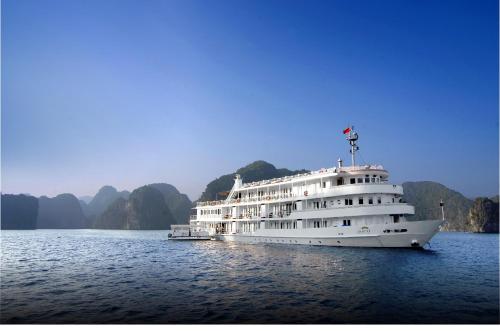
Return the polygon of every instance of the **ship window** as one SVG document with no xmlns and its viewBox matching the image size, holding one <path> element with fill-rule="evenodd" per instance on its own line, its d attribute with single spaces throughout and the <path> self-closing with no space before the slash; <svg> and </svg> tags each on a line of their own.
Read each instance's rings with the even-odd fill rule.
<svg viewBox="0 0 500 331">
<path fill-rule="evenodd" d="M 323 208 L 326 208 L 327 204 L 327 201 L 323 201 Z"/>
<path fill-rule="evenodd" d="M 380 204 L 381 204 L 381 197 L 378 197 L 377 199 L 377 203 Z"/>
<path fill-rule="evenodd" d="M 343 185 L 343 178 L 339 178 L 337 181 L 337 185 Z"/>
<path fill-rule="evenodd" d="M 400 232 L 407 232 L 407 229 L 401 229 Z"/>
<path fill-rule="evenodd" d="M 345 199 L 345 205 L 352 205 L 353 203 L 352 204 L 352 199 Z"/>
<path fill-rule="evenodd" d="M 370 197 L 368 200 L 369 205 L 370 204 L 373 204 L 373 198 Z"/>
<path fill-rule="evenodd" d="M 357 178 L 357 183 L 363 183 L 363 178 Z"/>
<path fill-rule="evenodd" d="M 371 182 L 374 183 L 375 183 L 375 178 L 371 178 Z"/>
<path fill-rule="evenodd" d="M 355 178 L 351 178 L 350 180 L 350 184 L 355 184 Z"/>
<path fill-rule="evenodd" d="M 322 187 L 325 188 L 326 188 L 326 182 L 322 182 Z"/>
<path fill-rule="evenodd" d="M 351 220 L 343 220 L 343 226 L 350 226 L 351 224 Z"/>
<path fill-rule="evenodd" d="M 358 203 L 360 204 L 358 205 L 363 205 L 364 201 L 363 202 L 363 198 L 359 198 Z"/>
<path fill-rule="evenodd" d="M 393 219 L 394 223 L 398 223 L 399 221 L 399 215 L 393 215 Z"/>
<path fill-rule="evenodd" d="M 370 182 L 370 178 L 366 177 L 365 179 L 365 183 L 369 183 Z"/>
</svg>

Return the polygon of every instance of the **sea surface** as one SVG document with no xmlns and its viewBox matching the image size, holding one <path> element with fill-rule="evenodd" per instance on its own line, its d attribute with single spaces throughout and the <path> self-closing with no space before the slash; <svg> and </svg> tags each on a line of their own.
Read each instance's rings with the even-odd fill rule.
<svg viewBox="0 0 500 331">
<path fill-rule="evenodd" d="M 271 244 L 239 244 L 211 241 L 166 241 L 167 231 L 48 230 L 21 231 L 5 230 L 1 232 L 1 268 L 0 323 L 390 323 L 499 323 L 499 238 L 497 234 L 439 233 L 431 242 L 431 247 L 424 250 L 367 248 L 344 248 Z"/>
</svg>

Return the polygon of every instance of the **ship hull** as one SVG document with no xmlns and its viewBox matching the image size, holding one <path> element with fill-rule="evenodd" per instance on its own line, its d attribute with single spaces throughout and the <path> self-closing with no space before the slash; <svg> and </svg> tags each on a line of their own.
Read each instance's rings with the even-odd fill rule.
<svg viewBox="0 0 500 331">
<path fill-rule="evenodd" d="M 382 227 L 373 229 L 369 232 L 360 233 L 354 229 L 342 229 L 342 234 L 339 236 L 339 229 L 312 229 L 290 230 L 266 230 L 249 233 L 222 234 L 213 236 L 216 240 L 257 244 L 262 243 L 292 244 L 349 247 L 380 247 L 403 248 L 421 248 L 428 243 L 433 236 L 439 231 L 439 226 L 444 222 L 440 220 L 427 220 L 425 221 L 414 221 L 402 223 L 399 227 L 404 227 L 407 231 L 403 233 L 397 232 L 384 233 Z"/>
</svg>

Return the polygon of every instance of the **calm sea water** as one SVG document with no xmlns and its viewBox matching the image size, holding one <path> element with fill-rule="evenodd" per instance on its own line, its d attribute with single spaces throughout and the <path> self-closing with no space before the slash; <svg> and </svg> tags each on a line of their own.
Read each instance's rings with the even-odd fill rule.
<svg viewBox="0 0 500 331">
<path fill-rule="evenodd" d="M 1 304 L 0 319 L 2 323 L 499 323 L 499 235 L 455 233 L 439 233 L 431 242 L 432 248 L 427 250 L 342 248 L 307 246 L 233 244 L 213 241 L 185 242 L 167 241 L 165 231 L 40 230 L 32 231 L 1 231 Z"/>
</svg>

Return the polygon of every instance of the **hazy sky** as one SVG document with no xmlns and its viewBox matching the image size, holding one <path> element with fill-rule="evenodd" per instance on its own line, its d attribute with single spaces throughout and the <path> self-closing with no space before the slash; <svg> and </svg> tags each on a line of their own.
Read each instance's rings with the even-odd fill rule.
<svg viewBox="0 0 500 331">
<path fill-rule="evenodd" d="M 393 182 L 428 180 L 440 182 L 470 197 L 498 194 L 498 1 L 465 1 L 452 0 L 336 1 L 212 1 L 2 0 L 2 192 L 53 196 L 65 192 L 91 196 L 104 184 L 130 190 L 150 182 L 169 182 L 196 200 L 210 180 L 260 158 L 281 167 L 314 169 L 333 166 L 338 157 L 349 159 L 348 147 L 341 131 L 350 122 L 359 130 L 361 161 L 384 165 L 391 173 Z"/>
</svg>

